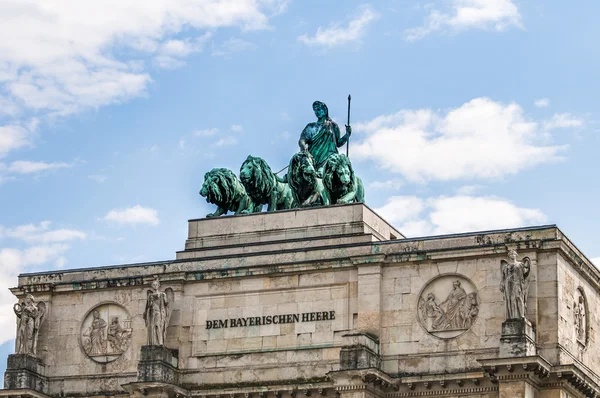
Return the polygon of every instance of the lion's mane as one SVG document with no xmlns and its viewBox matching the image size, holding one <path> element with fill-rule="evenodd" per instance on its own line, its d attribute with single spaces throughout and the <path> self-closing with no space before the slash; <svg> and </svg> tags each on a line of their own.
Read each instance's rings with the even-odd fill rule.
<svg viewBox="0 0 600 398">
<path fill-rule="evenodd" d="M 350 192 L 355 192 L 360 189 L 361 193 L 353 200 L 359 202 L 363 200 L 362 195 L 362 187 L 355 186 L 358 184 L 362 184 L 358 178 L 355 175 L 351 162 L 347 156 L 337 153 L 339 154 L 332 154 L 327 160 L 323 169 L 323 183 L 330 195 L 333 204 L 335 204 L 339 198 Z M 348 184 L 342 184 L 339 176 L 339 172 L 343 167 L 347 167 L 350 174 L 350 180 Z"/>
<path fill-rule="evenodd" d="M 240 179 L 251 199 L 257 204 L 267 203 L 269 197 L 276 188 L 276 182 L 272 170 L 266 161 L 259 157 L 248 156 L 240 168 Z M 247 178 L 242 174 L 242 170 L 246 168 L 250 164 L 251 175 Z"/>
<path fill-rule="evenodd" d="M 203 187 L 205 186 L 207 193 L 206 197 L 207 201 L 227 209 L 232 209 L 235 207 L 235 203 L 238 199 L 240 192 L 245 194 L 245 190 L 243 186 L 235 175 L 231 170 L 223 168 L 215 168 L 206 173 L 204 177 L 205 181 Z"/>
<path fill-rule="evenodd" d="M 311 194 L 317 185 L 317 178 L 315 164 L 313 157 L 307 150 L 294 154 L 290 160 L 288 171 L 287 181 L 292 191 L 295 203 L 299 205 L 305 200 L 307 196 Z M 314 172 L 308 175 L 308 179 L 307 179 L 302 166 L 303 162 L 307 157 L 313 166 Z"/>
</svg>

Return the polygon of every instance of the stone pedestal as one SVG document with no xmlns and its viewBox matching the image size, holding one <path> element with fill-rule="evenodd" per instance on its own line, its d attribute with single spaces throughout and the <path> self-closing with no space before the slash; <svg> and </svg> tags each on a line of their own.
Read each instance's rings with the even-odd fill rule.
<svg viewBox="0 0 600 398">
<path fill-rule="evenodd" d="M 12 354 L 8 356 L 7 367 L 4 378 L 4 388 L 8 390 L 19 389 L 28 389 L 44 393 L 46 389 L 46 381 L 43 375 L 43 366 L 39 360 L 31 355 L 23 354 Z"/>
<path fill-rule="evenodd" d="M 147 345 L 141 347 L 141 351 L 140 360 L 138 366 L 138 382 L 153 382 L 175 384 L 178 382 L 178 357 L 174 355 L 173 351 L 163 346 L 151 346 Z"/>
<path fill-rule="evenodd" d="M 377 338 L 368 334 L 361 333 L 359 334 L 349 334 L 343 336 L 346 344 L 341 348 L 340 355 L 340 370 L 380 368 L 379 343 Z"/>
<path fill-rule="evenodd" d="M 536 355 L 535 338 L 535 333 L 530 322 L 525 319 L 510 319 L 502 323 L 502 332 L 500 340 L 500 348 L 499 357 L 501 358 L 516 357 L 527 357 Z"/>
</svg>

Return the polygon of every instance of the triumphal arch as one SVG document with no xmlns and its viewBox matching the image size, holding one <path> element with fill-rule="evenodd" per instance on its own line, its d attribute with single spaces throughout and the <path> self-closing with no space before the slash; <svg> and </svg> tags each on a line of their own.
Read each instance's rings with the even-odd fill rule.
<svg viewBox="0 0 600 398">
<path fill-rule="evenodd" d="M 300 139 L 301 151 L 292 158 L 285 178 L 276 175 L 262 159 L 250 156 L 242 165 L 238 176 L 232 170 L 214 169 L 207 173 L 200 193 L 217 208 L 205 218 L 188 220 L 188 240 L 172 261 L 24 274 L 15 283 L 17 334 L 15 354 L 10 355 L 0 396 L 40 398 L 84 397 L 255 398 L 398 398 L 403 397 L 536 398 L 596 397 L 600 395 L 600 272 L 555 225 L 409 239 L 365 205 L 361 179 L 355 175 L 348 158 L 336 149 L 345 139 L 328 116 L 322 102 L 314 106 L 318 121 L 307 126 Z"/>
</svg>

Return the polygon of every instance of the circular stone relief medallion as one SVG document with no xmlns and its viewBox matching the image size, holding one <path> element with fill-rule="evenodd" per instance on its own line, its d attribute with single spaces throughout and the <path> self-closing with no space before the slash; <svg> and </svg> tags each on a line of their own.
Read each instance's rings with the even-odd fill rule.
<svg viewBox="0 0 600 398">
<path fill-rule="evenodd" d="M 126 351 L 130 344 L 132 331 L 131 326 L 131 320 L 126 310 L 118 304 L 110 303 L 105 303 L 94 307 L 86 316 L 82 323 L 80 336 L 81 346 L 86 355 L 96 362 L 103 363 L 114 361 Z"/>
<path fill-rule="evenodd" d="M 459 275 L 442 275 L 432 280 L 423 288 L 418 303 L 418 321 L 425 330 L 436 337 L 445 339 L 457 337 L 470 328 L 477 318 L 479 311 L 479 299 L 477 295 L 477 290 L 471 281 Z"/>
</svg>

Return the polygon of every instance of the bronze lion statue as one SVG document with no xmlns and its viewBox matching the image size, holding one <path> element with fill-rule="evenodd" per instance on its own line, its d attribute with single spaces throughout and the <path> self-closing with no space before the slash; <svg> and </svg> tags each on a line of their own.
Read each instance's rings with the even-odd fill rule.
<svg viewBox="0 0 600 398">
<path fill-rule="evenodd" d="M 330 196 L 332 204 L 340 204 L 360 202 L 364 202 L 364 187 L 361 179 L 355 175 L 350 161 L 348 157 L 342 154 L 333 154 L 327 160 L 323 169 L 323 183 Z"/>
<path fill-rule="evenodd" d="M 290 186 L 294 200 L 294 207 L 325 206 L 330 204 L 329 196 L 323 184 L 322 179 L 318 177 L 313 158 L 311 154 L 307 151 L 302 151 L 295 154 L 290 161 L 288 171 L 284 179 Z"/>
<path fill-rule="evenodd" d="M 254 212 L 261 212 L 264 203 L 268 205 L 267 211 L 269 212 L 277 210 L 288 209 L 292 208 L 293 198 L 292 193 L 288 184 L 278 180 L 268 164 L 265 160 L 259 157 L 248 156 L 240 168 L 240 179 L 245 188 L 247 193 L 254 203 Z"/>
<path fill-rule="evenodd" d="M 223 168 L 215 168 L 205 174 L 204 178 L 204 182 L 200 191 L 200 195 L 206 198 L 207 202 L 217 205 L 217 210 L 213 213 L 206 214 L 206 217 L 217 217 L 225 214 L 229 211 L 233 212 L 237 215 L 251 213 L 254 209 L 254 205 L 251 199 L 246 192 L 245 188 L 231 170 Z"/>
</svg>

